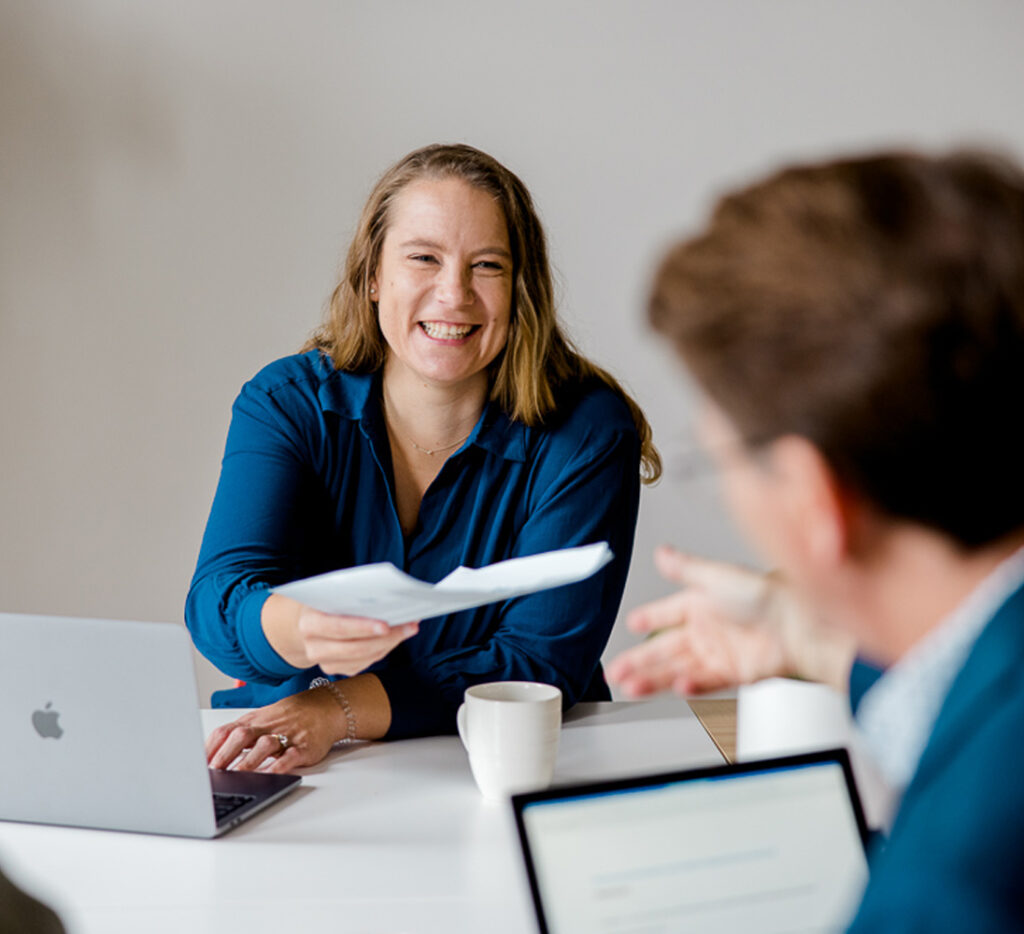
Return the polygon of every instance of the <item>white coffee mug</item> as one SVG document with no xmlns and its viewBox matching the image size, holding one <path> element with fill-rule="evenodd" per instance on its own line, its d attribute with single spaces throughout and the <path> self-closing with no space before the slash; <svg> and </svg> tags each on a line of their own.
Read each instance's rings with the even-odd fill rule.
<svg viewBox="0 0 1024 934">
<path fill-rule="evenodd" d="M 558 687 L 534 682 L 511 681 L 480 684 L 467 689 L 457 715 L 458 730 L 468 754 L 473 776 L 484 798 L 496 800 L 517 792 L 538 790 L 549 786 L 554 771 L 561 725 L 562 695 Z"/>
</svg>

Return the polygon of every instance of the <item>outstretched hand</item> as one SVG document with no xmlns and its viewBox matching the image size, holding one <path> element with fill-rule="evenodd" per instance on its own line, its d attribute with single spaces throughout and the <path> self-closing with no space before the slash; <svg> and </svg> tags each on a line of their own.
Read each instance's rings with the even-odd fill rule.
<svg viewBox="0 0 1024 934">
<path fill-rule="evenodd" d="M 358 617 L 327 614 L 302 605 L 298 610 L 297 630 L 305 655 L 306 667 L 316 665 L 327 674 L 354 676 L 389 654 L 397 645 L 418 633 L 419 622 L 393 626 L 381 621 Z"/>
<path fill-rule="evenodd" d="M 643 643 L 619 655 L 607 669 L 608 680 L 618 684 L 627 695 L 637 697 L 669 689 L 685 695 L 730 687 L 786 672 L 787 661 L 781 623 L 782 615 L 798 611 L 787 591 L 775 578 L 735 565 L 691 556 L 664 545 L 655 552 L 655 565 L 664 577 L 684 587 L 681 591 L 633 610 L 627 617 L 627 624 L 632 631 L 652 636 Z"/>
</svg>

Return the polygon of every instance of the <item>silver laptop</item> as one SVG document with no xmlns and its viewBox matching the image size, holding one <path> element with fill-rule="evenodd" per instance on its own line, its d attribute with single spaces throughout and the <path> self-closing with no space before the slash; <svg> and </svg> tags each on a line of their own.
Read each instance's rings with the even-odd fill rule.
<svg viewBox="0 0 1024 934">
<path fill-rule="evenodd" d="M 176 625 L 0 613 L 0 724 L 5 772 L 0 795 L 0 819 L 196 837 L 217 837 L 298 786 L 299 776 L 216 771 L 207 769 L 190 642 L 185 628 Z"/>
<path fill-rule="evenodd" d="M 634 934 L 638 932 L 679 932 L 769 934 L 842 931 L 851 917 L 867 879 L 867 830 L 845 750 L 832 751 L 624 780 L 597 782 L 514 796 L 512 800 L 539 929 L 544 934 Z"/>
</svg>

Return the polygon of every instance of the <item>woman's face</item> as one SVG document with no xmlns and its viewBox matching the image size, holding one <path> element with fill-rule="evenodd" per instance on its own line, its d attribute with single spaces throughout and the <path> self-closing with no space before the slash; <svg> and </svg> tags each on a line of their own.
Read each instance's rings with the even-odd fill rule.
<svg viewBox="0 0 1024 934">
<path fill-rule="evenodd" d="M 377 301 L 380 327 L 389 347 L 388 371 L 400 366 L 422 381 L 439 386 L 456 386 L 485 377 L 486 368 L 504 348 L 508 335 L 512 295 L 512 262 L 506 220 L 500 207 L 490 195 L 458 178 L 415 181 L 404 188 L 392 203 L 378 267 L 371 281 L 372 297 Z"/>
</svg>

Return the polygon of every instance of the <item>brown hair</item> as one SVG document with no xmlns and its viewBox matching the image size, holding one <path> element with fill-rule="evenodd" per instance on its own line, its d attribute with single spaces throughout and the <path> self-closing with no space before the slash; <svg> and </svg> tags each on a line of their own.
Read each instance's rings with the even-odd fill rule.
<svg viewBox="0 0 1024 934">
<path fill-rule="evenodd" d="M 641 447 L 641 473 L 646 482 L 654 482 L 661 473 L 661 459 L 652 441 L 652 431 L 640 408 L 611 375 L 578 353 L 561 328 L 557 319 L 545 234 L 525 185 L 511 172 L 490 156 L 470 146 L 436 144 L 414 151 L 387 170 L 374 187 L 364 209 L 346 259 L 344 273 L 331 298 L 326 318 L 304 349 L 317 348 L 330 355 L 337 369 L 355 372 L 372 372 L 382 367 L 388 348 L 378 324 L 376 304 L 369 299 L 369 282 L 377 268 L 388 224 L 389 210 L 396 197 L 411 181 L 456 177 L 492 195 L 505 213 L 513 262 L 513 298 L 507 345 L 491 366 L 491 396 L 510 417 L 531 426 L 539 425 L 556 409 L 558 389 L 593 378 L 615 390 L 627 403 L 638 431 Z"/>
<path fill-rule="evenodd" d="M 936 528 L 968 547 L 993 541 L 1024 525 L 1024 450 L 1013 415 L 1024 396 L 1024 176 L 1018 168 L 989 154 L 959 153 L 940 158 L 894 153 L 787 169 L 720 200 L 704 233 L 671 249 L 658 272 L 649 303 L 652 325 L 674 341 L 696 379 L 730 418 L 750 447 L 791 432 L 813 441 L 841 477 L 887 513 Z"/>
</svg>

